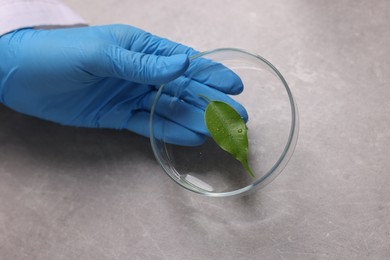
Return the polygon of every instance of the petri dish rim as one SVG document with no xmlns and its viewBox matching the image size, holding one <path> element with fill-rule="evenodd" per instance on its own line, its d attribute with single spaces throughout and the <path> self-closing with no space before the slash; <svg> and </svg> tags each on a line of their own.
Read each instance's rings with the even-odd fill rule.
<svg viewBox="0 0 390 260">
<path fill-rule="evenodd" d="M 224 192 L 214 192 L 202 191 L 195 189 L 191 189 L 181 183 L 171 175 L 170 171 L 173 171 L 177 175 L 178 173 L 173 165 L 169 161 L 169 167 L 166 167 L 164 163 L 161 160 L 157 150 L 158 150 L 153 133 L 153 118 L 156 105 L 166 84 L 160 86 L 152 106 L 149 123 L 150 133 L 150 140 L 152 149 L 155 157 L 159 164 L 170 178 L 182 187 L 190 191 L 200 194 L 212 197 L 227 197 L 243 195 L 247 195 L 248 193 L 260 188 L 264 187 L 277 177 L 286 166 L 294 151 L 298 139 L 299 125 L 299 118 L 297 105 L 293 96 L 291 90 L 283 76 L 273 64 L 263 57 L 249 51 L 237 48 L 219 48 L 216 49 L 205 51 L 194 55 L 189 58 L 190 62 L 195 59 L 210 54 L 227 51 L 245 54 L 253 57 L 264 63 L 266 65 L 275 73 L 282 83 L 287 93 L 290 102 L 291 116 L 291 122 L 289 136 L 283 151 L 275 163 L 261 178 L 246 186 L 236 190 Z"/>
</svg>

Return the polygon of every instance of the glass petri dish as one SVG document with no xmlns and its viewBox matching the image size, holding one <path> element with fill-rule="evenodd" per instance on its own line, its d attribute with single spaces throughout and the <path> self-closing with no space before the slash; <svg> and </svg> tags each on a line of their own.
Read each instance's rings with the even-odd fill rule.
<svg viewBox="0 0 390 260">
<path fill-rule="evenodd" d="M 184 76 L 160 87 L 155 98 L 150 117 L 150 141 L 156 159 L 168 176 L 182 187 L 193 192 L 208 196 L 223 197 L 243 195 L 258 188 L 262 188 L 279 175 L 292 155 L 297 142 L 299 125 L 297 107 L 290 89 L 282 74 L 268 61 L 260 56 L 244 50 L 232 48 L 221 48 L 200 53 L 190 58 L 190 66 Z M 223 73 L 234 73 L 242 80 L 243 90 L 240 94 L 227 95 L 246 109 L 248 116 L 247 126 L 249 150 L 248 161 L 256 177 L 251 177 L 242 165 L 232 156 L 220 148 L 208 134 L 200 131 L 204 139 L 203 143 L 196 145 L 172 144 L 172 127 L 169 121 L 173 121 L 186 127 L 185 121 L 191 125 L 199 125 L 200 130 L 205 122 L 197 118 L 192 118 L 187 109 L 182 108 L 183 103 L 188 102 L 188 93 L 187 89 L 193 80 L 200 83 Z M 160 120 L 170 114 L 175 115 L 168 120 Z M 168 93 L 170 97 L 168 104 L 166 97 Z M 201 110 L 204 114 L 204 106 L 199 106 Z M 197 97 L 191 97 L 193 102 Z"/>
</svg>

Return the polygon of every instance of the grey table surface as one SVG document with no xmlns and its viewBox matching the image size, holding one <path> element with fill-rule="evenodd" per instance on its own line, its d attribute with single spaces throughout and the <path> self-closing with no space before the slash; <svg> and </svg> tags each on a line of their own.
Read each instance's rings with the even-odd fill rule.
<svg viewBox="0 0 390 260">
<path fill-rule="evenodd" d="M 92 24 L 127 23 L 201 50 L 232 46 L 250 50 L 262 55 L 275 64 L 285 76 L 291 87 L 299 107 L 301 124 L 299 141 L 294 155 L 283 173 L 267 187 L 247 197 L 216 199 L 201 196 L 182 189 L 163 173 L 153 156 L 148 139 L 123 131 L 80 129 L 58 125 L 21 115 L 4 107 L 0 106 L 0 259 L 390 259 L 390 85 L 390 2 L 386 0 L 360 1 L 312 1 L 306 0 L 286 1 L 221 1 L 150 1 L 86 1 L 66 0 L 68 4 Z"/>
</svg>

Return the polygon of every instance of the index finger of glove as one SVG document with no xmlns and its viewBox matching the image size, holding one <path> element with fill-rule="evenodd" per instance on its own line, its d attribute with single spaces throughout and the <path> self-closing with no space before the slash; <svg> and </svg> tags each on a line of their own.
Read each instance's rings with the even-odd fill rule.
<svg viewBox="0 0 390 260">
<path fill-rule="evenodd" d="M 170 56 L 178 54 L 185 54 L 189 56 L 191 60 L 189 67 L 184 73 L 185 76 L 201 83 L 217 89 L 228 94 L 239 94 L 243 89 L 243 84 L 239 76 L 230 69 L 218 62 L 203 57 L 192 58 L 200 53 L 192 48 L 170 40 L 156 36 L 134 27 L 126 25 L 117 25 L 111 27 L 119 39 L 120 43 L 123 47 L 135 52 L 163 56 Z"/>
</svg>

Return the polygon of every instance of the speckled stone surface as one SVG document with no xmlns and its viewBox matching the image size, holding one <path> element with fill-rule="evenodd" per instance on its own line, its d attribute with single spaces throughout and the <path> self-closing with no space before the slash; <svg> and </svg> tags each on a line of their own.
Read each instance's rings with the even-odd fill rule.
<svg viewBox="0 0 390 260">
<path fill-rule="evenodd" d="M 231 46 L 250 50 L 260 54 L 275 64 L 285 76 L 291 87 L 300 110 L 300 138 L 294 156 L 282 174 L 267 187 L 247 197 L 228 199 L 213 199 L 191 193 L 179 187 L 164 174 L 155 160 L 147 139 L 125 132 L 64 127 L 24 116 L 0 106 L 0 259 L 291 259 L 390 259 L 390 48 L 390 4 L 387 0 L 363 1 L 310 1 L 306 0 L 288 1 L 180 1 L 176 0 L 160 1 L 84 1 L 65 1 L 92 24 L 127 23 L 201 50 Z"/>
</svg>

